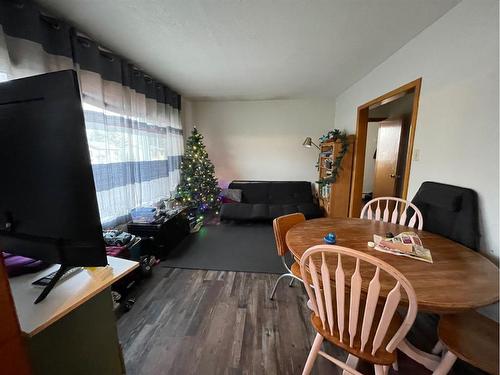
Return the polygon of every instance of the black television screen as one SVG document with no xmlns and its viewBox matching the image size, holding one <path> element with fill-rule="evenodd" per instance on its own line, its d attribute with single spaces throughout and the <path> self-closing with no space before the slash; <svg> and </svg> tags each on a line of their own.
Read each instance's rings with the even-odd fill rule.
<svg viewBox="0 0 500 375">
<path fill-rule="evenodd" d="M 52 263 L 61 263 L 67 266 L 105 266 L 107 262 L 100 221 L 77 77 L 73 70 L 67 70 L 3 82 L 0 86 L 0 250 Z"/>
</svg>

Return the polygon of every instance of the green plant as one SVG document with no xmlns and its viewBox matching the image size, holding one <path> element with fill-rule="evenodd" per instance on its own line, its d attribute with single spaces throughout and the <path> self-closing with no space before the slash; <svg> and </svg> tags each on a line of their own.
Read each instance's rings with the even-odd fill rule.
<svg viewBox="0 0 500 375">
<path fill-rule="evenodd" d="M 331 171 L 331 175 L 320 179 L 317 183 L 321 186 L 328 184 L 335 183 L 337 178 L 342 170 L 341 164 L 344 157 L 349 149 L 349 145 L 347 133 L 338 129 L 335 129 L 330 131 L 326 134 L 319 138 L 320 143 L 332 141 L 341 141 L 341 148 L 334 160 L 332 166 Z"/>
</svg>

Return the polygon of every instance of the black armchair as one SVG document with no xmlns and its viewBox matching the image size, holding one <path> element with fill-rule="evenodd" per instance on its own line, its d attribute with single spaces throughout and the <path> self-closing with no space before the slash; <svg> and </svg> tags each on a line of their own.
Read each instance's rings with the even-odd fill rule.
<svg viewBox="0 0 500 375">
<path fill-rule="evenodd" d="M 424 182 L 419 189 L 412 201 L 418 207 L 422 214 L 424 224 L 423 229 L 427 231 L 442 235 L 474 250 L 479 250 L 480 242 L 479 220 L 478 213 L 478 197 L 476 192 L 471 189 L 450 185 L 434 182 Z"/>
</svg>

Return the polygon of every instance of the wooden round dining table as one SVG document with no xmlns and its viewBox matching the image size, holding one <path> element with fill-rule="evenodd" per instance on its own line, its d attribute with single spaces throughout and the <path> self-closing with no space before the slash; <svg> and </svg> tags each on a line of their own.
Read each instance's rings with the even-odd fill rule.
<svg viewBox="0 0 500 375">
<path fill-rule="evenodd" d="M 337 240 L 336 245 L 347 247 L 372 255 L 390 264 L 403 273 L 411 283 L 416 293 L 419 311 L 438 313 L 453 313 L 481 307 L 494 303 L 499 300 L 499 271 L 496 265 L 480 254 L 451 240 L 436 234 L 386 222 L 352 218 L 322 218 L 305 221 L 294 226 L 286 233 L 286 243 L 296 260 L 300 261 L 302 254 L 312 246 L 326 243 L 322 240 L 327 233 L 335 232 Z M 368 246 L 368 242 L 373 240 L 373 234 L 384 235 L 389 232 L 395 235 L 405 231 L 412 231 L 418 234 L 424 246 L 432 252 L 433 264 L 421 261 L 378 251 Z M 382 288 L 381 295 L 390 290 L 393 285 L 384 285 L 384 279 L 381 279 Z M 351 278 L 346 277 L 347 284 Z M 363 288 L 366 292 L 367 283 Z M 353 272 L 346 270 L 346 274 Z"/>
</svg>

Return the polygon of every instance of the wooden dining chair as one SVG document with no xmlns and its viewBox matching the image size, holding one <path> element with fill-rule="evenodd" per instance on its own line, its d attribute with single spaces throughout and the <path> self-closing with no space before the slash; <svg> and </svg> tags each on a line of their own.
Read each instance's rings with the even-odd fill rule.
<svg viewBox="0 0 500 375">
<path fill-rule="evenodd" d="M 490 374 L 495 375 L 499 375 L 499 324 L 473 310 L 467 312 L 458 314 L 448 314 L 441 316 L 438 327 L 439 342 L 433 350 L 434 354 L 443 353 L 442 359 L 438 367 L 434 370 L 433 375 L 446 375 L 451 369 L 458 358 Z"/>
<path fill-rule="evenodd" d="M 361 375 L 356 369 L 358 360 L 362 359 L 374 365 L 376 375 L 388 374 L 389 368 L 396 360 L 396 348 L 405 337 L 414 322 L 417 312 L 417 302 L 415 292 L 408 280 L 397 269 L 373 256 L 348 248 L 332 245 L 318 245 L 310 248 L 303 254 L 300 264 L 302 278 L 305 279 L 309 272 L 313 287 L 304 282 L 313 310 L 311 321 L 317 333 L 303 370 L 303 375 L 310 373 L 318 354 L 342 368 L 347 373 Z M 346 363 L 320 350 L 324 339 L 350 353 Z M 394 280 L 394 286 L 388 294 L 384 304 L 379 295 L 381 288 L 380 277 L 389 277 Z M 366 298 L 361 298 L 362 275 L 372 275 L 373 270 L 373 276 L 369 284 Z M 404 317 L 395 312 L 402 298 L 401 288 L 406 293 L 407 309 Z M 346 288 L 346 274 L 352 273 L 350 280 L 350 288 Z M 349 266 L 344 270 L 344 264 Z"/>
<path fill-rule="evenodd" d="M 286 234 L 290 228 L 297 224 L 306 221 L 305 216 L 301 213 L 295 213 L 287 215 L 281 216 L 273 220 L 273 227 L 278 255 L 281 257 L 283 265 L 287 272 L 283 274 L 277 279 L 270 295 L 270 299 L 273 300 L 276 290 L 280 280 L 287 277 L 291 278 L 289 286 L 292 286 L 294 280 L 298 280 L 302 282 L 300 271 L 300 266 L 294 261 L 290 268 L 286 262 L 286 255 L 289 251 L 288 247 L 287 247 L 285 238 Z"/>
<path fill-rule="evenodd" d="M 417 227 L 420 231 L 423 227 L 423 217 L 419 209 L 412 203 L 403 199 L 394 197 L 378 197 L 380 198 L 375 198 L 366 203 L 361 212 L 360 219 L 377 220 L 406 226 L 414 228 Z"/>
</svg>

